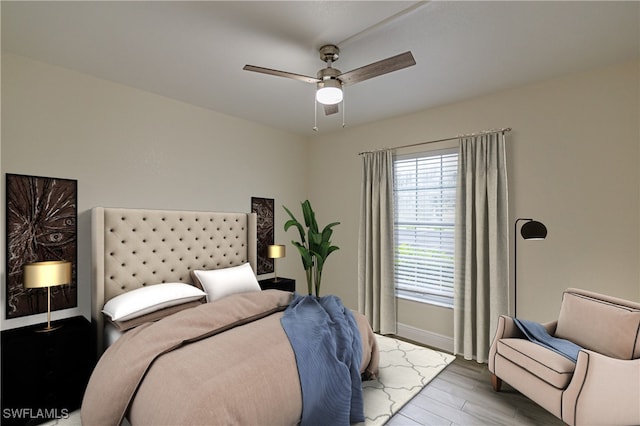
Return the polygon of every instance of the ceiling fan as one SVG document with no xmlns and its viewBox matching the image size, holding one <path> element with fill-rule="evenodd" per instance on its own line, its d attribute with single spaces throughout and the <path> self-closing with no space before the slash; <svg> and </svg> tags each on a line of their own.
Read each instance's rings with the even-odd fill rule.
<svg viewBox="0 0 640 426">
<path fill-rule="evenodd" d="M 342 87 L 348 85 L 360 82 L 385 74 L 415 65 L 415 59 L 410 51 L 399 54 L 344 73 L 337 69 L 332 67 L 333 62 L 338 61 L 340 49 L 335 45 L 328 44 L 319 48 L 320 59 L 326 63 L 327 67 L 318 71 L 317 77 L 313 77 L 251 65 L 244 65 L 243 70 L 251 71 L 294 79 L 308 83 L 317 84 L 316 100 L 324 105 L 325 115 L 338 113 L 338 105 L 343 99 Z"/>
</svg>

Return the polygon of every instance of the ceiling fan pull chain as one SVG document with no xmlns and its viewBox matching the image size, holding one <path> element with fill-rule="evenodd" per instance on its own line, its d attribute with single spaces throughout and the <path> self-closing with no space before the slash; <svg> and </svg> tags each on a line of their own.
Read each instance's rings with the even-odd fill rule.
<svg viewBox="0 0 640 426">
<path fill-rule="evenodd" d="M 315 99 L 315 95 L 314 98 L 314 127 L 311 129 L 316 132 L 318 131 L 317 122 L 317 105 L 318 103 Z"/>
<path fill-rule="evenodd" d="M 345 108 L 346 100 L 343 96 L 342 105 L 342 128 L 345 128 L 346 125 L 345 120 L 345 114 L 346 106 Z M 343 91 L 344 93 L 344 88 Z"/>
</svg>

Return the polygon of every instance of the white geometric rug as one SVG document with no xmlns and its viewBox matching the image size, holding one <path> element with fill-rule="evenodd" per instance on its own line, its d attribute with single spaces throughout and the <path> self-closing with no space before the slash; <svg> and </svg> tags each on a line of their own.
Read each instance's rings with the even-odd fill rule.
<svg viewBox="0 0 640 426">
<path fill-rule="evenodd" d="M 363 392 L 365 420 L 364 426 L 377 426 L 385 423 L 411 399 L 417 394 L 450 363 L 454 360 L 455 356 L 415 345 L 385 336 L 376 335 L 380 353 L 379 378 L 375 380 L 363 382 Z"/>
</svg>

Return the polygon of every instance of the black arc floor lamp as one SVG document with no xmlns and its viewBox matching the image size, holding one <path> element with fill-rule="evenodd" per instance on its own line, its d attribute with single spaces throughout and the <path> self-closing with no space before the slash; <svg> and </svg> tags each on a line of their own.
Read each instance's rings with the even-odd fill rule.
<svg viewBox="0 0 640 426">
<path fill-rule="evenodd" d="M 517 218 L 514 224 L 514 236 L 515 240 L 514 245 L 514 312 L 513 316 L 516 317 L 517 309 L 517 244 L 518 238 L 517 234 L 518 222 L 525 221 L 526 223 L 521 226 L 520 233 L 523 239 L 528 240 L 544 240 L 547 235 L 547 227 L 542 223 L 530 218 Z"/>
</svg>

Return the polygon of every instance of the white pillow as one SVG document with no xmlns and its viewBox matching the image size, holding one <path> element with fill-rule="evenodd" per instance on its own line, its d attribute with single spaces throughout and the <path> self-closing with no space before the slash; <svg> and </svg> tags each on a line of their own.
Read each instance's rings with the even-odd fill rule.
<svg viewBox="0 0 640 426">
<path fill-rule="evenodd" d="M 256 277 L 249 263 L 241 264 L 243 265 L 213 270 L 194 270 L 193 273 L 207 294 L 207 300 L 210 302 L 232 294 L 248 292 L 261 290 Z"/>
<path fill-rule="evenodd" d="M 207 295 L 203 291 L 191 285 L 183 283 L 163 283 L 143 287 L 117 296 L 109 300 L 104 306 L 102 312 L 110 317 L 112 321 L 126 321 L 165 308 L 197 300 Z"/>
</svg>

